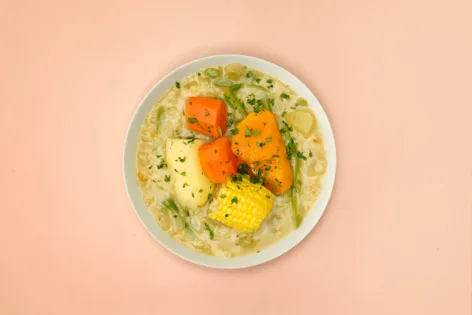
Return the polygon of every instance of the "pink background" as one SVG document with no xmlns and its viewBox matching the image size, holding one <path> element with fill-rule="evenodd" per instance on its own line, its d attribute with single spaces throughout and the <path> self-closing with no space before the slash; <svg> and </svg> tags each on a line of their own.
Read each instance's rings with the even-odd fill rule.
<svg viewBox="0 0 472 315">
<path fill-rule="evenodd" d="M 386 1 L 292 0 L 225 1 L 221 0 L 179 1 L 46 1 L 0 0 L 0 192 L 0 315 L 61 314 L 427 314 L 471 315 L 472 96 L 472 43 L 471 1 L 390 0 Z M 198 267 L 173 256 L 150 237 L 135 215 L 126 195 L 122 173 L 122 152 L 127 126 L 138 103 L 154 83 L 176 67 L 195 58 L 218 53 L 239 53 L 257 56 L 279 64 L 300 77 L 316 93 L 332 121 L 338 148 L 339 167 L 333 198 L 320 223 L 304 242 L 282 258 L 258 267 L 237 271 L 219 271 Z"/>
</svg>

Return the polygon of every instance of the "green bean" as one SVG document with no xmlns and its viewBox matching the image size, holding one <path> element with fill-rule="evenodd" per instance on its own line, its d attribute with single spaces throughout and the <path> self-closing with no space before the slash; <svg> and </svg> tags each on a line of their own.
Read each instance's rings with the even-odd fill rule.
<svg viewBox="0 0 472 315">
<path fill-rule="evenodd" d="M 165 206 L 165 207 L 174 213 L 178 215 L 180 215 L 180 211 L 178 206 L 177 205 L 172 199 L 168 199 L 161 203 Z"/>
<path fill-rule="evenodd" d="M 267 89 L 264 87 L 259 85 L 253 84 L 248 84 L 247 87 L 249 88 L 253 88 L 258 89 L 264 92 L 269 92 L 268 89 Z"/>
<path fill-rule="evenodd" d="M 267 104 L 266 105 L 268 110 L 273 111 L 274 101 L 274 99 L 272 98 L 267 98 L 266 101 Z"/>
<path fill-rule="evenodd" d="M 233 81 L 227 80 L 224 80 L 220 81 L 216 81 L 214 84 L 219 87 L 226 87 L 234 91 L 237 90 L 242 87 L 242 83 L 234 83 Z"/>
<path fill-rule="evenodd" d="M 239 84 L 234 84 L 228 87 L 230 89 L 233 91 L 235 91 L 241 88 L 243 85 L 242 83 L 237 83 Z"/>
<path fill-rule="evenodd" d="M 245 108 L 243 103 L 235 96 L 232 89 L 226 89 L 228 90 L 224 93 L 225 99 L 230 106 L 239 110 L 241 115 L 244 117 L 247 115 L 247 112 Z"/>
<path fill-rule="evenodd" d="M 220 76 L 220 71 L 218 69 L 212 68 L 207 68 L 204 72 L 205 75 L 211 78 L 215 78 Z"/>
<path fill-rule="evenodd" d="M 157 111 L 156 116 L 156 127 L 158 132 L 160 128 L 160 123 L 162 122 L 164 114 L 165 114 L 165 108 L 166 107 L 160 106 Z"/>
<path fill-rule="evenodd" d="M 308 101 L 307 103 L 306 99 L 302 98 L 299 98 L 297 101 L 297 105 L 300 106 L 308 106 Z"/>
<path fill-rule="evenodd" d="M 292 219 L 295 225 L 295 229 L 299 227 L 301 223 L 301 219 L 298 207 L 299 201 L 298 197 L 301 190 L 301 185 L 302 185 L 300 177 L 301 171 L 302 162 L 297 156 L 297 146 L 295 142 L 293 137 L 289 133 L 288 128 L 284 135 L 287 142 L 288 152 L 288 158 L 292 160 L 293 172 L 293 176 L 294 180 L 293 185 L 289 193 L 289 198 L 291 203 L 292 211 Z"/>
<path fill-rule="evenodd" d="M 273 110 L 273 99 L 267 98 L 265 98 L 261 100 L 262 104 L 262 106 L 264 109 L 272 112 Z"/>
<path fill-rule="evenodd" d="M 218 80 L 220 81 L 215 81 L 214 85 L 221 87 L 229 87 L 235 84 L 234 83 L 234 82 L 230 80 Z"/>
<path fill-rule="evenodd" d="M 299 194 L 301 191 L 301 181 L 300 177 L 301 171 L 301 166 L 302 162 L 299 158 L 295 157 L 294 178 L 294 182 L 290 192 L 291 201 L 293 222 L 295 223 L 295 228 L 299 228 L 301 221 L 301 219 L 298 207 L 299 201 L 299 197 L 298 199 Z"/>
<path fill-rule="evenodd" d="M 173 199 L 170 198 L 162 202 L 163 206 L 173 213 L 174 213 L 174 218 L 178 220 L 181 225 L 188 231 L 193 232 L 189 224 L 185 218 L 186 212 L 188 211 L 184 211 Z"/>
</svg>

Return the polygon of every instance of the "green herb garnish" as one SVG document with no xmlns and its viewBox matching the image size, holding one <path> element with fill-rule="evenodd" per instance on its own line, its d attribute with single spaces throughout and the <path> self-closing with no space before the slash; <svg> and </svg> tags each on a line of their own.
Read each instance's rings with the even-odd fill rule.
<svg viewBox="0 0 472 315">
<path fill-rule="evenodd" d="M 285 93 L 281 93 L 280 95 L 280 99 L 283 99 L 281 100 L 286 99 L 290 99 L 290 96 L 289 95 Z"/>
<path fill-rule="evenodd" d="M 307 159 L 303 154 L 302 152 L 298 151 L 297 153 L 297 157 L 303 159 L 303 160 L 307 160 Z"/>
<path fill-rule="evenodd" d="M 246 126 L 245 135 L 245 137 L 249 137 L 251 134 L 251 132 L 249 128 L 247 127 L 249 126 Z"/>
<path fill-rule="evenodd" d="M 205 228 L 209 233 L 209 234 L 211 241 L 214 237 L 214 233 L 208 224 L 205 221 L 204 225 L 205 223 Z"/>
</svg>

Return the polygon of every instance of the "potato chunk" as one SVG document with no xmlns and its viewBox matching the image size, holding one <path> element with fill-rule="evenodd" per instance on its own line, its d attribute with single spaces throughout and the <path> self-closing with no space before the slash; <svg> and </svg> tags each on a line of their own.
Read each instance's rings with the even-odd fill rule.
<svg viewBox="0 0 472 315">
<path fill-rule="evenodd" d="M 176 201 L 185 208 L 194 208 L 202 206 L 207 202 L 209 194 L 213 193 L 215 186 L 204 174 L 201 167 L 198 152 L 198 148 L 205 143 L 201 140 L 177 139 L 167 139 L 166 144 L 166 161 L 172 177 L 175 196 Z"/>
<path fill-rule="evenodd" d="M 287 113 L 284 117 L 287 123 L 293 127 L 296 131 L 300 132 L 303 136 L 308 137 L 312 132 L 316 125 L 316 121 L 314 116 L 311 110 L 295 110 Z"/>
</svg>

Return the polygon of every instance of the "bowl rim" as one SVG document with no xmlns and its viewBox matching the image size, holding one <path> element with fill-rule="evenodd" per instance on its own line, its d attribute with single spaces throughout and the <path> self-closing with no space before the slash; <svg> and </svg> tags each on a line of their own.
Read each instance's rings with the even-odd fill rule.
<svg viewBox="0 0 472 315">
<path fill-rule="evenodd" d="M 221 54 L 208 56 L 191 61 L 176 68 L 159 80 L 144 96 L 135 110 L 128 127 L 123 153 L 123 174 L 128 197 L 136 214 L 151 236 L 164 247 L 181 258 L 201 266 L 223 269 L 235 269 L 251 267 L 270 261 L 286 253 L 302 241 L 314 228 L 326 209 L 333 191 L 336 172 L 336 148 L 333 131 L 329 120 L 324 110 L 313 92 L 296 76 L 282 67 L 266 60 L 252 56 L 236 54 Z M 238 62 L 261 71 L 277 78 L 288 85 L 299 95 L 307 100 L 317 119 L 318 127 L 322 131 L 327 159 L 327 168 L 323 178 L 323 184 L 319 195 L 312 208 L 305 217 L 299 228 L 290 232 L 277 242 L 257 253 L 231 258 L 222 258 L 199 253 L 177 242 L 161 229 L 144 204 L 136 177 L 136 142 L 144 118 L 155 103 L 159 100 L 163 93 L 177 81 L 203 68 L 218 65 L 227 64 L 233 62 Z"/>
</svg>

